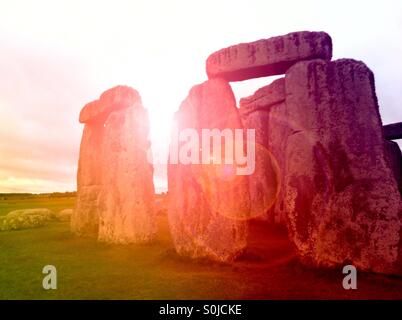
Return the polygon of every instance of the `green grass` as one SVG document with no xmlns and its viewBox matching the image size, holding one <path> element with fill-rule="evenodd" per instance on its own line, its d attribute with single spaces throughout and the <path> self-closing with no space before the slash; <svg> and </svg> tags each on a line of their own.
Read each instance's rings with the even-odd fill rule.
<svg viewBox="0 0 402 320">
<path fill-rule="evenodd" d="M 56 212 L 68 208 L 73 208 L 75 203 L 75 198 L 69 197 L 51 198 L 47 196 L 35 196 L 31 197 L 24 197 L 23 199 L 15 197 L 10 197 L 5 200 L 0 200 L 0 216 L 5 215 L 9 212 L 15 210 L 23 209 L 40 208 L 47 208 Z"/>
<path fill-rule="evenodd" d="M 68 223 L 52 223 L 42 228 L 6 232 L 0 232 L 0 299 L 243 299 L 265 298 L 269 299 L 302 298 L 402 298 L 402 280 L 378 275 L 358 274 L 358 291 L 344 291 L 341 284 L 343 276 L 340 270 L 324 271 L 305 269 L 296 260 L 292 248 L 281 231 L 270 229 L 262 225 L 254 226 L 252 230 L 253 238 L 249 240 L 253 249 L 239 261 L 231 265 L 226 265 L 204 261 L 195 261 L 177 257 L 170 238 L 166 216 L 160 214 L 158 239 L 151 245 L 108 245 L 99 243 L 94 239 L 77 237 L 70 233 Z M 2 214 L 15 209 L 41 207 L 57 210 L 74 207 L 74 198 L 64 199 L 26 199 L 12 203 L 0 199 L 0 206 Z M 58 289 L 46 291 L 42 287 L 42 268 L 49 264 L 56 266 L 58 274 Z M 262 240 L 260 234 L 269 235 Z"/>
</svg>

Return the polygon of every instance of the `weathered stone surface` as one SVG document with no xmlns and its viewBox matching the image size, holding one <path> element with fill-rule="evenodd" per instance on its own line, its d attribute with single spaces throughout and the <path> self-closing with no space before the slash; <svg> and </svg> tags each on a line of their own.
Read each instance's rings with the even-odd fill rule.
<svg viewBox="0 0 402 320">
<path fill-rule="evenodd" d="M 249 43 L 243 43 L 220 50 L 210 55 L 207 60 L 206 65 L 207 74 L 210 79 L 218 77 L 224 78 L 228 81 L 239 81 L 254 78 L 283 74 L 294 64 L 302 60 L 321 59 L 330 60 L 332 56 L 332 41 L 329 35 L 323 32 L 313 32 L 304 31 L 291 33 L 283 36 L 274 37 Z"/>
<path fill-rule="evenodd" d="M 285 159 L 284 155 L 286 143 L 286 138 L 290 130 L 286 115 L 285 96 L 285 79 L 281 78 L 258 90 L 251 96 L 240 100 L 240 113 L 243 121 L 244 127 L 256 130 L 256 164 L 255 171 L 249 178 L 249 182 L 251 205 L 251 216 L 281 224 L 285 224 L 285 215 L 283 203 L 283 194 L 282 181 L 284 177 L 285 163 Z"/>
<path fill-rule="evenodd" d="M 401 203 L 399 191 L 387 158 L 375 91 L 373 73 L 361 62 L 350 60 L 339 60 L 332 62 L 317 60 L 295 64 L 286 75 L 286 103 L 289 119 L 297 127 L 288 139 L 286 151 L 285 208 L 288 214 L 290 237 L 293 241 L 303 261 L 316 266 L 336 266 L 349 262 L 359 269 L 383 273 L 401 273 L 400 255 Z"/>
<path fill-rule="evenodd" d="M 156 232 L 156 222 L 153 207 L 154 201 L 153 168 L 146 157 L 150 144 L 148 140 L 149 126 L 148 113 L 142 106 L 141 102 L 137 102 L 132 106 L 112 112 L 105 123 L 105 130 L 102 145 L 101 163 L 102 167 L 101 188 L 99 198 L 99 232 L 98 239 L 105 242 L 116 243 L 140 243 L 152 241 Z"/>
<path fill-rule="evenodd" d="M 49 209 L 45 208 L 36 208 L 32 209 L 25 209 L 15 210 L 10 212 L 5 216 L 9 218 L 13 217 L 16 218 L 24 216 L 28 216 L 32 215 L 37 216 L 41 216 L 47 221 L 54 220 L 56 217 L 55 213 Z"/>
<path fill-rule="evenodd" d="M 71 221 L 71 218 L 74 212 L 74 210 L 72 209 L 64 209 L 60 211 L 59 211 L 56 216 L 56 219 L 63 222 Z"/>
<path fill-rule="evenodd" d="M 33 209 L 26 209 L 16 210 L 12 211 L 7 214 L 0 217 L 0 231 L 8 231 L 25 229 L 34 228 L 40 227 L 46 225 L 50 221 L 54 220 L 56 217 L 54 212 L 48 209 L 44 208 L 37 208 Z"/>
<path fill-rule="evenodd" d="M 140 101 L 140 97 L 137 91 L 127 86 L 117 86 L 106 91 L 101 95 L 99 99 L 91 102 L 84 106 L 80 113 L 79 120 L 81 123 L 85 123 L 94 121 L 101 122 L 105 122 L 108 115 L 113 111 L 130 107 L 136 102 Z"/>
<path fill-rule="evenodd" d="M 101 173 L 102 169 L 101 162 L 101 149 L 104 127 L 102 122 L 94 122 L 85 125 L 81 142 L 78 166 L 77 179 L 77 194 L 76 207 L 71 219 L 71 230 L 78 235 L 96 235 L 98 231 L 99 214 L 98 209 L 98 199 L 101 182 Z"/>
<path fill-rule="evenodd" d="M 402 122 L 398 122 L 400 123 L 396 123 L 385 125 L 383 126 L 384 138 L 388 140 L 402 139 Z"/>
<path fill-rule="evenodd" d="M 77 179 L 77 204 L 71 219 L 71 225 L 72 231 L 80 235 L 97 235 L 102 240 L 114 242 L 125 242 L 146 241 L 150 239 L 154 229 L 153 222 L 148 204 L 153 202 L 152 168 L 144 158 L 148 148 L 147 134 L 148 130 L 148 120 L 146 113 L 141 104 L 141 99 L 137 91 L 127 86 L 117 86 L 104 92 L 99 99 L 86 105 L 82 110 L 80 116 L 80 121 L 85 124 L 80 150 Z M 106 221 L 107 225 L 103 224 L 99 230 L 99 218 L 102 213 L 102 222 Z M 121 194 L 115 194 L 121 187 L 125 192 Z M 112 211 L 115 215 L 113 219 L 110 215 Z M 122 228 L 122 218 L 124 223 L 124 228 Z M 142 182 L 143 190 L 139 187 Z"/>
<path fill-rule="evenodd" d="M 235 165 L 228 167 L 224 165 L 212 164 L 174 164 L 171 159 L 168 169 L 169 199 L 169 208 L 168 212 L 170 228 L 176 250 L 181 255 L 196 258 L 206 257 L 219 261 L 230 261 L 236 258 L 246 247 L 247 235 L 247 220 L 249 216 L 250 204 L 247 176 L 242 176 L 234 174 Z M 240 120 L 233 93 L 228 83 L 219 79 L 213 79 L 194 86 L 176 114 L 176 118 L 179 130 L 190 128 L 196 129 L 201 138 L 201 129 L 242 129 L 242 125 Z M 200 160 L 204 151 L 203 149 L 200 153 Z"/>
<path fill-rule="evenodd" d="M 269 107 L 273 105 L 278 104 L 285 101 L 285 82 L 283 77 L 274 81 L 270 84 L 259 89 L 251 96 L 244 98 L 240 99 L 240 111 L 242 115 L 246 115 L 252 112 L 260 110 L 267 111 Z"/>
<path fill-rule="evenodd" d="M 390 167 L 393 173 L 394 177 L 397 182 L 399 189 L 402 195 L 402 156 L 401 151 L 398 144 L 396 142 L 392 141 L 385 141 L 386 150 Z"/>
</svg>

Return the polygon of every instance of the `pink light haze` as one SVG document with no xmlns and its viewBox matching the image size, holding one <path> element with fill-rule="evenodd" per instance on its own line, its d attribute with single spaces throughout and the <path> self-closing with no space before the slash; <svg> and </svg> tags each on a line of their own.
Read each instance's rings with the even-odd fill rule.
<svg viewBox="0 0 402 320">
<path fill-rule="evenodd" d="M 205 59 L 216 50 L 236 43 L 256 40 L 300 30 L 322 30 L 328 32 L 334 40 L 334 58 L 351 57 L 363 60 L 374 71 L 383 123 L 402 121 L 402 90 L 402 43 L 396 40 L 402 38 L 402 1 L 366 2 L 364 13 L 360 9 L 361 3 L 341 0 L 336 3 L 323 1 L 196 1 L 20 1 L 16 0 L 0 3 L 0 192 L 36 192 L 71 191 L 76 189 L 76 167 L 82 127 L 78 122 L 79 111 L 86 103 L 95 99 L 105 90 L 119 84 L 129 85 L 138 90 L 150 115 L 153 150 L 156 157 L 165 157 L 172 117 L 192 86 L 205 80 Z M 271 82 L 272 77 L 232 84 L 237 99 L 251 94 L 258 88 Z M 166 191 L 166 168 L 161 164 L 155 168 L 155 184 L 157 192 Z"/>
</svg>

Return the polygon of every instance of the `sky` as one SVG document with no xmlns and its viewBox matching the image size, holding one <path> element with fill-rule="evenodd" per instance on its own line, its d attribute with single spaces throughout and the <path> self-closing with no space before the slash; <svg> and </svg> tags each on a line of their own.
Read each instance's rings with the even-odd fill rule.
<svg viewBox="0 0 402 320">
<path fill-rule="evenodd" d="M 333 42 L 333 58 L 352 58 L 364 61 L 374 72 L 383 124 L 402 121 L 402 0 L 364 1 L 351 0 L 323 1 L 278 1 L 168 0 L 94 1 L 58 0 L 37 1 L 0 0 L 0 192 L 60 192 L 76 190 L 76 175 L 79 147 L 83 126 L 78 121 L 79 112 L 86 103 L 96 99 L 105 90 L 119 84 L 131 86 L 140 92 L 144 106 L 150 111 L 152 149 L 157 155 L 167 149 L 170 120 L 191 87 L 206 80 L 205 61 L 210 53 L 233 44 L 252 41 L 302 30 L 325 31 L 331 35 Z M 250 95 L 258 88 L 271 82 L 273 78 L 261 78 L 231 84 L 237 99 Z M 156 166 L 154 181 L 157 192 L 166 190 L 166 173 L 163 166 Z"/>
</svg>

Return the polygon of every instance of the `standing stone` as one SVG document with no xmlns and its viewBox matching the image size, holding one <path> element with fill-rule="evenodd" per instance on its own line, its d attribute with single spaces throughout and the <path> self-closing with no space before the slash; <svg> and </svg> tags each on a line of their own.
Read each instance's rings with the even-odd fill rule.
<svg viewBox="0 0 402 320">
<path fill-rule="evenodd" d="M 229 166 L 214 164 L 175 164 L 171 152 L 168 170 L 169 198 L 169 224 L 176 250 L 181 255 L 196 258 L 206 257 L 218 261 L 230 261 L 236 258 L 246 247 L 247 230 L 247 220 L 249 216 L 250 205 L 247 176 L 235 175 L 236 165 Z M 199 85 L 194 86 L 176 114 L 176 118 L 179 131 L 189 128 L 196 129 L 200 138 L 202 129 L 242 129 L 240 118 L 237 110 L 233 93 L 228 83 L 220 79 L 206 81 Z M 179 151 L 189 142 L 180 142 Z M 207 150 L 201 150 L 198 158 L 202 160 L 202 154 Z M 224 151 L 227 142 L 221 147 Z M 176 143 L 172 138 L 172 144 Z"/>
<path fill-rule="evenodd" d="M 389 165 L 392 170 L 395 180 L 396 180 L 399 187 L 400 192 L 402 195 L 402 156 L 401 151 L 398 144 L 396 142 L 392 141 L 385 141 L 385 144 L 388 157 Z"/>
<path fill-rule="evenodd" d="M 87 104 L 80 113 L 80 122 L 85 124 L 80 150 L 77 180 L 77 204 L 71 220 L 72 231 L 81 235 L 96 235 L 103 241 L 124 243 L 129 242 L 141 242 L 150 240 L 155 232 L 155 225 L 152 208 L 153 202 L 153 194 L 152 167 L 147 161 L 147 152 L 150 144 L 147 139 L 148 131 L 148 117 L 146 111 L 142 106 L 140 97 L 137 91 L 127 86 L 118 86 L 104 92 L 99 99 Z"/>
<path fill-rule="evenodd" d="M 294 64 L 302 60 L 321 59 L 330 60 L 332 56 L 332 41 L 329 35 L 323 32 L 313 32 L 304 31 L 300 32 L 296 32 L 281 36 L 264 39 L 249 43 L 243 43 L 219 50 L 208 57 L 206 64 L 206 69 L 209 79 L 220 77 L 230 81 L 238 81 L 267 76 L 283 74 Z"/>
<path fill-rule="evenodd" d="M 125 108 L 121 108 L 111 113 L 105 123 L 105 130 L 103 138 L 101 159 L 102 167 L 102 183 L 99 198 L 99 210 L 100 222 L 98 239 L 105 242 L 116 243 L 144 243 L 153 240 L 156 232 L 156 224 L 153 206 L 154 199 L 153 168 L 147 158 L 148 151 L 150 144 L 148 140 L 149 126 L 148 113 L 142 106 L 140 98 L 135 103 Z"/>
<path fill-rule="evenodd" d="M 79 157 L 77 177 L 77 194 L 76 207 L 71 219 L 71 230 L 78 235 L 97 235 L 99 219 L 98 204 L 98 198 L 101 185 L 101 175 L 102 167 L 100 162 L 101 146 L 104 128 L 102 122 L 94 121 L 85 125 L 81 142 Z"/>
<path fill-rule="evenodd" d="M 240 113 L 243 120 L 244 128 L 256 129 L 256 164 L 255 171 L 249 178 L 249 182 L 251 205 L 251 217 L 254 217 L 276 223 L 285 224 L 285 216 L 283 201 L 283 194 L 282 181 L 284 177 L 285 163 L 284 151 L 289 130 L 289 124 L 286 117 L 285 94 L 285 79 L 281 78 L 266 86 L 258 90 L 251 96 L 240 100 Z"/>
<path fill-rule="evenodd" d="M 133 105 L 137 101 L 141 99 L 138 92 L 130 87 L 126 86 L 117 86 L 103 92 L 98 100 L 91 102 L 84 106 L 80 113 L 79 120 L 82 123 L 90 123 L 94 121 L 104 123 L 111 112 L 118 110 L 127 108 Z"/>
<path fill-rule="evenodd" d="M 317 60 L 299 63 L 292 67 L 286 75 L 286 104 L 290 121 L 296 123 L 296 128 L 288 139 L 286 150 L 285 207 L 288 214 L 290 236 L 304 262 L 316 266 L 337 266 L 347 263 L 352 264 L 361 270 L 383 273 L 402 273 L 399 254 L 401 223 L 401 199 L 396 181 L 388 162 L 375 90 L 373 73 L 361 62 L 346 59 L 332 62 Z"/>
<path fill-rule="evenodd" d="M 71 219 L 71 230 L 78 235 L 98 235 L 99 214 L 98 200 L 101 187 L 102 163 L 101 159 L 104 130 L 104 124 L 111 111 L 126 108 L 140 98 L 138 92 L 127 86 L 117 86 L 104 92 L 99 99 L 86 104 L 80 113 L 79 122 L 85 124 L 84 130 L 81 142 L 79 159 L 77 177 L 77 200 L 75 209 Z"/>
</svg>

